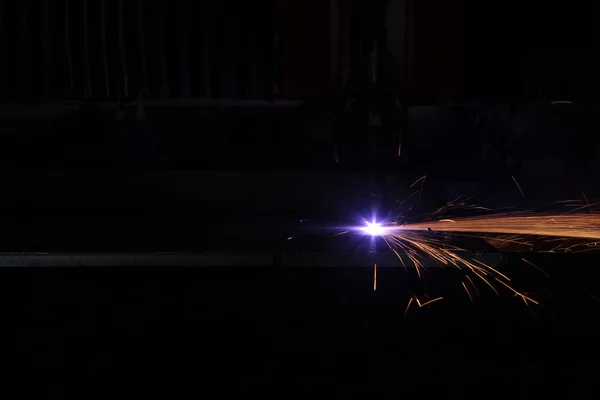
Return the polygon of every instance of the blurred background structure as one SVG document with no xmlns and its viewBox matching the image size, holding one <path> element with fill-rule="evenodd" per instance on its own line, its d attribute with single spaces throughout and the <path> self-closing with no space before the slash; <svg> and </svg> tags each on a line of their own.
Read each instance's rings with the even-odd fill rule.
<svg viewBox="0 0 600 400">
<path fill-rule="evenodd" d="M 0 0 L 0 163 L 8 172 L 18 168 L 36 168 L 41 173 L 50 168 L 157 168 L 169 170 L 241 170 L 318 171 L 293 178 L 330 192 L 329 209 L 335 208 L 350 186 L 379 202 L 392 202 L 399 180 L 423 176 L 471 182 L 491 181 L 490 177 L 527 179 L 529 185 L 571 181 L 574 175 L 592 176 L 599 172 L 597 100 L 598 34 L 592 22 L 598 13 L 596 6 L 572 4 L 557 7 L 546 3 L 507 1 L 482 4 L 474 0 L 265 0 L 260 2 L 135 0 L 26 0 L 17 3 Z M 323 171 L 352 170 L 346 178 L 346 189 L 334 189 Z M 297 186 L 286 190 L 288 199 L 272 203 L 289 204 L 311 192 Z M 192 180 L 178 178 L 187 191 L 200 190 Z M 269 190 L 262 199 L 275 199 Z"/>
<path fill-rule="evenodd" d="M 498 97 L 517 101 L 540 97 L 593 99 L 598 85 L 594 77 L 597 66 L 597 33 L 591 26 L 597 11 L 593 5 L 552 6 L 547 3 L 507 1 L 484 5 L 474 0 L 389 0 L 366 2 L 359 0 L 302 1 L 296 0 L 264 0 L 250 5 L 208 0 L 203 1 L 85 0 L 28 0 L 17 3 L 2 1 L 2 65 L 1 98 L 6 101 L 78 101 L 89 99 L 137 98 L 140 92 L 151 98 L 229 98 L 263 100 L 279 97 L 291 99 L 327 98 L 349 68 L 351 39 L 356 37 L 356 13 L 380 26 L 393 64 L 393 76 L 414 101 L 430 102 L 490 95 L 493 91 Z"/>
<path fill-rule="evenodd" d="M 597 130 L 598 34 L 592 23 L 599 10 L 593 5 L 554 6 L 547 3 L 507 1 L 482 4 L 474 0 L 268 0 L 240 4 L 226 1 L 64 0 L 27 0 L 17 3 L 0 1 L 0 142 L 0 163 L 6 166 L 115 166 L 208 169 L 230 168 L 295 169 L 301 168 L 383 170 L 390 173 L 437 172 L 468 179 L 496 174 L 520 177 L 546 171 L 563 176 L 596 174 L 599 170 Z M 384 185 L 382 176 L 371 182 L 374 187 Z"/>
</svg>

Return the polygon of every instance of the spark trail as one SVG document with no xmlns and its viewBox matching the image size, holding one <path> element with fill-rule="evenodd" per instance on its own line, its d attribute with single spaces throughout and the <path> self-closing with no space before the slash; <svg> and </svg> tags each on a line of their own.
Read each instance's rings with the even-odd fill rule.
<svg viewBox="0 0 600 400">
<path fill-rule="evenodd" d="M 395 254 L 406 269 L 408 263 L 413 264 L 420 279 L 427 267 L 426 259 L 432 259 L 435 263 L 465 271 L 472 274 L 474 278 L 488 286 L 495 294 L 500 295 L 498 283 L 519 297 L 527 304 L 531 303 L 538 304 L 536 300 L 518 291 L 508 283 L 512 280 L 506 275 L 489 265 L 475 258 L 468 258 L 463 255 L 465 250 L 455 246 L 448 245 L 444 240 L 414 229 L 390 228 L 381 236 L 387 245 Z M 463 284 L 465 290 L 470 300 L 473 301 L 471 291 Z M 467 277 L 472 284 L 471 279 Z M 477 289 L 473 283 L 475 290 Z"/>
<path fill-rule="evenodd" d="M 422 278 L 427 266 L 433 262 L 439 265 L 451 267 L 463 271 L 467 275 L 461 285 L 471 303 L 479 291 L 475 282 L 483 284 L 497 295 L 506 290 L 522 299 L 526 305 L 540 303 L 528 295 L 515 289 L 510 277 L 475 257 L 468 256 L 469 251 L 450 244 L 447 238 L 452 236 L 482 238 L 496 247 L 511 244 L 531 246 L 533 239 L 552 244 L 553 250 L 575 251 L 585 251 L 599 249 L 597 245 L 600 240 L 600 215 L 595 212 L 594 207 L 600 203 L 590 204 L 587 200 L 582 206 L 577 200 L 554 203 L 569 207 L 570 211 L 562 213 L 542 213 L 536 210 L 523 212 L 494 212 L 488 208 L 467 204 L 469 199 L 461 200 L 457 198 L 428 215 L 420 217 L 418 222 L 397 223 L 381 227 L 375 232 L 370 224 L 362 230 L 372 236 L 380 236 L 406 269 L 408 265 L 414 266 L 418 276 Z M 524 263 L 539 268 L 523 258 Z M 589 247 L 583 250 L 584 245 Z"/>
<path fill-rule="evenodd" d="M 431 229 L 435 231 L 482 234 L 494 234 L 566 238 L 596 240 L 600 241 L 600 217 L 593 214 L 556 214 L 540 215 L 532 213 L 502 213 L 492 215 L 439 220 L 426 222 L 414 223 L 389 228 L 388 234 L 399 234 L 403 231 L 424 231 Z"/>
</svg>

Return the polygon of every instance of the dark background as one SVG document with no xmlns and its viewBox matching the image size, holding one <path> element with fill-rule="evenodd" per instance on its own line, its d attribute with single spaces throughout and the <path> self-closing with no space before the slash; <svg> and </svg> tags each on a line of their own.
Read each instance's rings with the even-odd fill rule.
<svg viewBox="0 0 600 400">
<path fill-rule="evenodd" d="M 452 0 L 391 0 L 380 10 L 390 81 L 405 111 L 402 130 L 403 153 L 384 167 L 335 161 L 337 105 L 345 95 L 357 9 L 351 0 L 213 1 L 25 0 L 20 2 L 0 1 L 0 257 L 8 264 L 0 272 L 3 349 L 0 362 L 10 368 L 84 372 L 85 380 L 68 373 L 47 385 L 28 382 L 27 388 L 114 394 L 117 387 L 129 386 L 135 395 L 163 387 L 167 395 L 192 390 L 199 394 L 234 391 L 287 397 L 296 393 L 345 397 L 381 394 L 451 397 L 582 397 L 593 392 L 597 371 L 598 299 L 596 255 L 506 253 L 499 268 L 511 274 L 519 286 L 540 298 L 544 307 L 528 307 L 507 292 L 498 297 L 484 292 L 472 305 L 459 287 L 461 276 L 457 271 L 433 267 L 425 280 L 416 279 L 414 270 L 383 268 L 378 271 L 378 291 L 373 291 L 373 265 L 352 269 L 343 262 L 357 250 L 359 239 L 336 243 L 314 229 L 357 223 L 371 204 L 373 171 L 385 176 L 379 187 L 393 202 L 410 194 L 409 184 L 427 174 L 419 209 L 426 213 L 461 194 L 490 207 L 524 209 L 563 199 L 597 199 L 598 150 L 597 133 L 597 6 L 574 2 L 554 6 L 543 2 Z M 267 252 L 273 259 L 261 267 L 61 267 L 33 267 L 31 252 L 51 257 L 82 253 L 92 256 L 125 253 L 188 252 L 222 257 Z M 338 260 L 339 268 L 324 268 L 316 261 L 297 268 L 283 265 L 282 254 Z M 418 293 L 443 294 L 445 300 L 403 315 L 407 300 Z M 123 6 L 124 61 L 119 49 L 118 6 Z M 119 373 L 121 378 L 90 382 L 101 369 Z M 522 266 L 522 256 L 544 269 L 550 278 Z M 125 96 L 122 60 L 127 63 L 128 92 Z M 477 251 L 483 244 L 467 242 L 467 251 Z M 555 100 L 569 100 L 573 104 L 551 105 Z"/>
<path fill-rule="evenodd" d="M 216 390 L 224 394 L 280 396 L 291 391 L 302 394 L 317 392 L 337 396 L 384 394 L 414 396 L 446 396 L 450 398 L 476 398 L 484 392 L 490 397 L 520 396 L 527 398 L 595 393 L 594 378 L 597 366 L 598 304 L 592 297 L 595 257 L 544 257 L 526 255 L 551 274 L 549 278 L 516 265 L 502 269 L 545 301 L 544 306 L 527 308 L 522 301 L 503 292 L 499 298 L 480 286 L 481 295 L 471 304 L 458 286 L 461 279 L 453 269 L 431 271 L 425 283 L 432 295 L 444 292 L 445 300 L 421 309 L 414 307 L 404 316 L 407 300 L 424 281 L 401 269 L 379 269 L 378 292 L 372 292 L 372 268 L 177 268 L 3 269 L 1 274 L 3 329 L 3 364 L 20 373 L 33 367 L 38 371 L 70 371 L 69 376 L 53 376 L 50 382 L 40 381 L 23 389 L 45 392 L 107 394 L 117 390 L 129 393 L 202 394 Z M 102 371 L 109 372 L 110 378 L 97 374 Z"/>
<path fill-rule="evenodd" d="M 145 51 L 149 94 L 158 98 L 161 75 L 161 36 L 165 44 L 170 96 L 178 97 L 216 97 L 265 98 L 270 87 L 264 81 L 271 73 L 286 97 L 291 99 L 328 97 L 347 60 L 347 40 L 354 3 L 348 0 L 324 1 L 308 0 L 262 1 L 248 4 L 211 1 L 195 2 L 179 0 L 172 2 L 141 2 L 129 1 L 123 2 L 123 21 L 127 63 L 134 99 L 141 85 L 141 49 Z M 556 5 L 533 1 L 509 1 L 485 3 L 467 0 L 394 0 L 389 2 L 385 23 L 389 48 L 396 64 L 394 73 L 414 99 L 428 102 L 455 97 L 477 97 L 494 95 L 521 100 L 539 96 L 594 98 L 597 79 L 595 75 L 598 51 L 598 34 L 593 22 L 598 14 L 597 7 L 587 1 Z M 83 99 L 85 29 L 87 36 L 92 92 L 97 99 L 106 97 L 102 51 L 102 14 L 106 25 L 104 36 L 112 97 L 116 97 L 121 59 L 118 46 L 118 0 L 88 1 L 88 19 L 84 18 L 84 2 L 30 0 L 18 3 L 2 2 L 3 59 L 2 98 L 8 101 L 19 99 Z M 74 88 L 67 92 L 68 68 L 66 33 L 67 28 Z M 190 77 L 190 93 L 182 94 L 182 72 L 184 62 Z M 279 34 L 279 51 L 273 51 L 274 32 Z M 187 62 L 181 56 L 187 51 Z"/>
</svg>

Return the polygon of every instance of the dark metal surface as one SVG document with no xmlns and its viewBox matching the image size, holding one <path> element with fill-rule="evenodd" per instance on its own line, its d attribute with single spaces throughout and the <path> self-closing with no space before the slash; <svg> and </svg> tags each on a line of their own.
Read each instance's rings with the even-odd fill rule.
<svg viewBox="0 0 600 400">
<path fill-rule="evenodd" d="M 90 374 L 104 368 L 123 373 L 123 383 L 112 379 L 93 389 L 94 393 L 118 391 L 179 393 L 202 393 L 213 388 L 221 393 L 273 395 L 277 399 L 291 386 L 295 393 L 334 393 L 342 396 L 383 394 L 413 398 L 420 396 L 478 398 L 492 387 L 499 398 L 528 394 L 594 396 L 598 354 L 598 304 L 593 300 L 596 257 L 531 257 L 552 276 L 547 279 L 534 270 L 528 280 L 518 279 L 518 283 L 540 295 L 547 289 L 552 298 L 544 297 L 544 307 L 527 306 L 507 291 L 498 296 L 482 284 L 478 300 L 472 304 L 460 286 L 460 273 L 454 269 L 437 270 L 425 279 L 429 295 L 444 293 L 444 299 L 424 308 L 413 307 L 405 314 L 406 304 L 420 284 L 410 271 L 380 269 L 377 292 L 373 291 L 373 269 L 275 268 L 0 268 L 0 303 L 4 324 L 0 336 L 11 345 L 4 348 L 2 362 L 16 370 L 35 367 L 58 371 L 67 368 Z M 53 390 L 85 392 L 83 382 L 59 375 L 51 380 Z M 34 387 L 47 393 L 42 381 Z M 189 379 L 190 368 L 198 368 Z"/>
<path fill-rule="evenodd" d="M 160 267 L 168 268 L 187 267 L 228 267 L 232 268 L 245 267 L 255 268 L 276 266 L 283 268 L 370 268 L 376 264 L 378 268 L 401 268 L 402 264 L 393 253 L 384 251 L 372 254 L 354 254 L 350 252 L 345 254 L 325 253 L 274 252 L 270 253 L 237 253 L 232 251 L 227 253 L 205 253 L 201 254 L 187 253 L 180 254 L 158 253 L 78 253 L 0 253 L 0 267 L 141 267 L 145 268 Z M 478 260 L 494 267 L 502 262 L 501 254 L 488 254 L 477 256 Z M 426 268 L 446 268 L 431 260 L 422 262 Z M 476 255 L 465 253 L 464 258 L 469 261 Z"/>
</svg>

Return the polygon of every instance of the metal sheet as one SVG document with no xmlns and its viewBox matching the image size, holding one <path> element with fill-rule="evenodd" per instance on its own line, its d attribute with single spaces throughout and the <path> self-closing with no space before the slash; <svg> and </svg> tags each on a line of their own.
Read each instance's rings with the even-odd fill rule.
<svg viewBox="0 0 600 400">
<path fill-rule="evenodd" d="M 255 267 L 268 266 L 272 264 L 273 257 L 272 253 L 243 254 L 126 254 L 56 254 L 31 253 L 10 254 L 0 254 L 0 267 L 237 267 L 250 266 Z"/>
<path fill-rule="evenodd" d="M 5 253 L 0 255 L 0 267 L 263 267 L 278 266 L 284 268 L 312 267 L 321 268 L 366 268 L 376 264 L 380 268 L 398 268 L 402 266 L 397 258 L 392 254 L 387 253 L 358 255 L 346 254 L 308 254 L 286 253 L 279 255 L 272 253 L 216 253 L 196 254 L 192 253 L 174 254 L 157 253 L 115 254 L 87 253 L 83 254 L 69 253 Z M 498 253 L 494 254 L 488 253 L 476 256 L 478 260 L 494 267 L 502 263 L 502 255 Z M 432 261 L 424 261 L 426 267 L 444 267 Z M 463 257 L 470 261 L 474 256 L 467 254 Z"/>
</svg>

